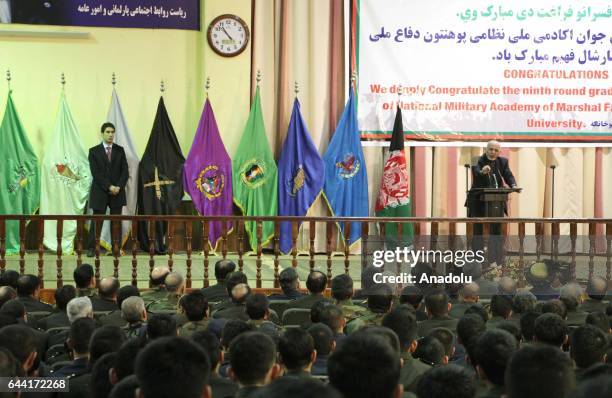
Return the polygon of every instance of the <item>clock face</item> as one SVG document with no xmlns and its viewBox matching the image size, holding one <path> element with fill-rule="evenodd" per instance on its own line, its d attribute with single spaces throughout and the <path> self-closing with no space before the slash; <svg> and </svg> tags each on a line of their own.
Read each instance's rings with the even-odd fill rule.
<svg viewBox="0 0 612 398">
<path fill-rule="evenodd" d="M 214 51 L 219 55 L 228 57 L 237 55 L 244 51 L 249 41 L 249 29 L 245 22 L 240 18 L 234 15 L 226 14 L 215 18 L 208 27 L 207 36 L 209 44 Z"/>
</svg>

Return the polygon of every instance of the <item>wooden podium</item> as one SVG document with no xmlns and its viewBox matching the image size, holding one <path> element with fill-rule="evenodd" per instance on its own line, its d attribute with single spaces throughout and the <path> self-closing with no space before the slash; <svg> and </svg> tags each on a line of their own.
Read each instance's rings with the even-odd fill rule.
<svg viewBox="0 0 612 398">
<path fill-rule="evenodd" d="M 484 203 L 484 217 L 504 217 L 505 204 L 510 193 L 517 192 L 521 192 L 523 188 L 473 188 L 471 191 L 475 198 Z"/>
</svg>

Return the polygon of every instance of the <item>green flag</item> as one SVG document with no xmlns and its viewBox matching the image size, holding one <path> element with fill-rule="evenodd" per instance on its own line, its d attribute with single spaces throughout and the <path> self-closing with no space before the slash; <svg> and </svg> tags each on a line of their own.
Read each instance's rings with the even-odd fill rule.
<svg viewBox="0 0 612 398">
<path fill-rule="evenodd" d="M 13 92 L 9 91 L 6 108 L 0 129 L 0 139 L 2 143 L 0 147 L 0 189 L 0 214 L 33 214 L 38 207 L 40 196 L 40 184 L 38 160 L 33 150 L 17 113 L 12 97 Z M 13 254 L 19 252 L 19 221 L 8 221 L 6 225 L 6 254 Z"/>
<path fill-rule="evenodd" d="M 233 179 L 233 196 L 234 202 L 241 210 L 244 215 L 251 216 L 277 216 L 277 181 L 278 177 L 277 168 L 266 136 L 261 107 L 259 87 L 258 87 L 245 129 L 236 153 L 232 161 Z M 249 236 L 249 242 L 252 249 L 257 248 L 256 222 L 246 222 L 245 227 Z M 274 224 L 266 221 L 263 225 L 262 238 L 262 245 L 267 244 L 274 234 Z"/>
<path fill-rule="evenodd" d="M 376 216 L 381 217 L 411 217 L 410 187 L 410 178 L 406 164 L 406 160 L 404 148 L 404 138 L 401 109 L 398 107 L 397 109 L 389 151 L 389 154 L 385 164 L 375 208 Z M 398 223 L 387 223 L 386 230 L 387 241 L 397 239 L 398 243 L 408 244 L 412 242 L 413 231 L 412 225 L 408 223 L 402 224 L 402 233 L 399 237 Z"/>
<path fill-rule="evenodd" d="M 81 141 L 80 136 L 71 114 L 64 94 L 61 95 L 60 107 L 53 134 L 42 161 L 41 174 L 41 192 L 40 215 L 77 215 L 82 214 L 86 204 L 92 179 L 88 161 L 88 154 Z M 73 243 L 76 232 L 76 221 L 64 221 L 61 246 L 62 250 L 69 253 L 73 251 Z M 46 221 L 44 231 L 44 245 L 53 250 L 57 250 L 57 221 Z"/>
</svg>

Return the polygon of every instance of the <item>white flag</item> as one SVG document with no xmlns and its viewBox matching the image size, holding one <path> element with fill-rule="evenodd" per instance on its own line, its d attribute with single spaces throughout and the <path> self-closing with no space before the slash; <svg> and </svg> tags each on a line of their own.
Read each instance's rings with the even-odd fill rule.
<svg viewBox="0 0 612 398">
<path fill-rule="evenodd" d="M 122 215 L 134 215 L 136 211 L 138 186 L 137 187 L 138 177 L 139 159 L 125 118 L 115 88 L 113 90 L 111 103 L 107 117 L 107 120 L 115 125 L 115 137 L 114 142 L 124 148 L 125 153 L 127 160 L 129 173 L 129 177 L 125 188 L 127 205 L 122 208 Z M 110 224 L 107 220 L 103 225 L 101 233 L 100 244 L 108 250 L 112 250 L 112 242 L 111 235 Z M 120 248 L 125 243 L 129 236 L 131 225 L 130 221 L 122 221 Z"/>
<path fill-rule="evenodd" d="M 59 111 L 53 135 L 44 155 L 41 167 L 41 190 L 40 215 L 82 215 L 88 198 L 92 177 L 90 171 L 87 152 L 82 144 L 79 133 L 71 114 L 64 94 L 62 93 Z M 76 221 L 64 221 L 61 246 L 63 252 L 72 253 L 74 240 L 76 233 Z M 44 245 L 53 250 L 57 250 L 57 221 L 46 221 L 44 231 Z"/>
</svg>

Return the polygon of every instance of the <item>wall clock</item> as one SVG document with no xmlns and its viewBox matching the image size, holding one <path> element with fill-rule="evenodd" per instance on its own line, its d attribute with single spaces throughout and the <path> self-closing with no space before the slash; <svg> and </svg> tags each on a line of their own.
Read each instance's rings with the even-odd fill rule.
<svg viewBox="0 0 612 398">
<path fill-rule="evenodd" d="M 221 56 L 228 57 L 237 56 L 245 50 L 249 41 L 250 35 L 246 22 L 236 15 L 230 14 L 224 14 L 215 18 L 210 24 L 207 31 L 207 35 L 208 43 L 215 53 Z"/>
</svg>

